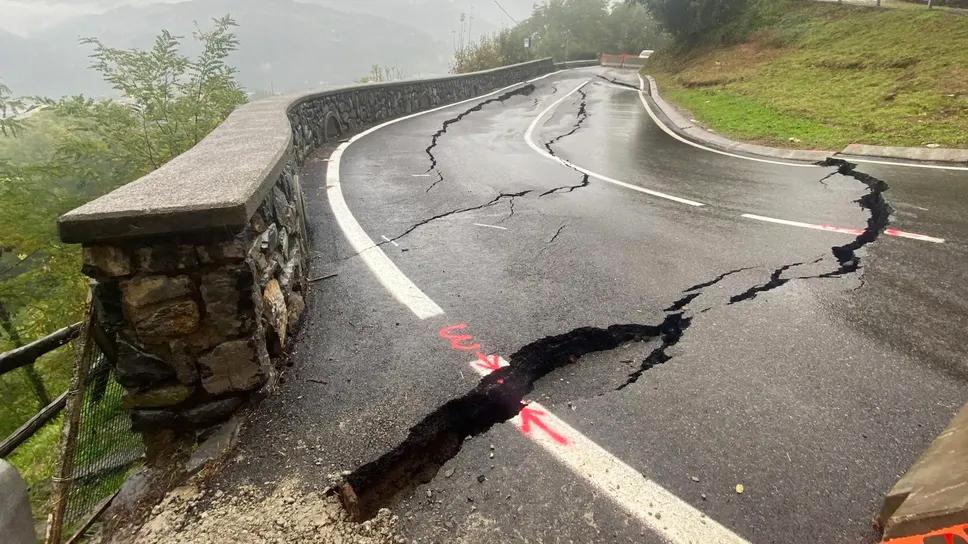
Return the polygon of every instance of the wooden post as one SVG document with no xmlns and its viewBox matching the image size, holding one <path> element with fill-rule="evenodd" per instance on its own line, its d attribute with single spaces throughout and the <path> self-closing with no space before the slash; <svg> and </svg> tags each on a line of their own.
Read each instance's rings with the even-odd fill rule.
<svg viewBox="0 0 968 544">
<path fill-rule="evenodd" d="M 50 395 L 45 386 L 41 377 L 32 364 L 23 368 L 28 381 L 33 389 L 38 402 L 38 408 L 42 409 L 51 403 Z M 23 347 L 23 342 L 18 332 L 4 303 L 0 300 L 0 324 L 16 347 Z"/>
</svg>

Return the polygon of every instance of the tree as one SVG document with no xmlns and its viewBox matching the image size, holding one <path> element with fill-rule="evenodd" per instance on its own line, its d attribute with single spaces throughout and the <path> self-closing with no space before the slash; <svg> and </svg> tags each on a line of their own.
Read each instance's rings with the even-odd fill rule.
<svg viewBox="0 0 968 544">
<path fill-rule="evenodd" d="M 748 4 L 748 0 L 637 0 L 646 4 L 652 14 L 667 31 L 679 40 L 687 42 L 697 41 L 703 34 L 731 20 L 740 14 Z"/>
<path fill-rule="evenodd" d="M 164 30 L 156 37 L 153 47 L 149 51 L 116 49 L 106 46 L 97 38 L 85 38 L 82 43 L 94 46 L 92 67 L 123 96 L 121 101 L 88 101 L 72 99 L 60 104 L 61 109 L 72 115 L 92 121 L 91 128 L 100 131 L 102 137 L 117 142 L 129 160 L 153 169 L 188 149 L 214 128 L 238 105 L 245 102 L 246 97 L 235 79 L 236 69 L 227 63 L 228 56 L 237 48 L 238 41 L 231 29 L 238 25 L 228 16 L 214 20 L 214 27 L 207 32 L 197 28 L 193 35 L 203 48 L 196 60 L 179 54 L 180 38 Z"/>
<path fill-rule="evenodd" d="M 140 177 L 196 144 L 247 98 L 235 79 L 236 70 L 226 61 L 238 43 L 232 29 L 237 25 L 228 17 L 222 17 L 208 30 L 197 29 L 193 34 L 201 52 L 193 59 L 179 53 L 180 39 L 163 30 L 148 51 L 110 48 L 94 37 L 82 42 L 94 46 L 92 66 L 120 93 L 117 99 L 95 100 L 79 96 L 57 100 L 41 99 L 49 107 L 32 118 L 28 133 L 15 129 L 20 138 L 13 139 L 14 129 L 5 124 L 0 137 L 0 307 L 0 351 L 6 351 L 21 342 L 33 340 L 81 319 L 89 283 L 80 272 L 80 249 L 76 246 L 62 243 L 57 236 L 56 219 L 65 212 Z M 0 403 L 0 430 L 9 432 L 35 411 L 23 401 L 31 397 L 31 383 L 20 384 L 10 375 L 0 378 L 0 394 L 11 402 Z M 70 364 L 65 359 L 58 364 L 40 363 L 39 369 L 50 392 L 64 389 L 70 374 Z M 15 111 L 22 107 L 5 86 L 0 91 L 0 112 Z M 34 131 L 47 131 L 43 138 L 34 138 Z M 26 148 L 41 141 L 43 149 Z M 39 402 L 42 391 L 34 386 Z"/>
<path fill-rule="evenodd" d="M 550 56 L 557 61 L 596 58 L 599 53 L 610 51 L 637 52 L 647 48 L 655 48 L 665 39 L 658 25 L 643 6 L 634 2 L 613 5 L 609 0 L 551 0 L 536 6 L 528 19 L 495 35 L 482 37 L 477 44 L 460 48 L 455 54 L 452 71 L 460 73 L 490 68 Z"/>
<path fill-rule="evenodd" d="M 13 97 L 10 88 L 0 82 L 0 135 L 5 137 L 10 136 L 17 136 L 24 128 L 22 122 L 16 117 L 24 107 L 23 100 Z"/>
</svg>

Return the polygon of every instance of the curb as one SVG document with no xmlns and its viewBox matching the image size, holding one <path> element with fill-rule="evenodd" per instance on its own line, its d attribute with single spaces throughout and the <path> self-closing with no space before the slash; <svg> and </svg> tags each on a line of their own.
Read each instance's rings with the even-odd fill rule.
<svg viewBox="0 0 968 544">
<path fill-rule="evenodd" d="M 647 75 L 643 78 L 648 81 L 649 87 L 644 91 L 666 122 L 667 126 L 674 132 L 685 138 L 718 150 L 775 159 L 814 163 L 822 161 L 837 153 L 833 151 L 784 149 L 740 142 L 712 133 L 698 125 L 680 113 L 678 109 L 663 99 L 659 93 L 657 83 L 652 76 Z"/>
<path fill-rule="evenodd" d="M 877 517 L 877 521 L 884 529 L 885 540 L 925 533 L 944 528 L 968 523 L 968 403 L 954 417 L 947 427 L 889 492 Z"/>
<path fill-rule="evenodd" d="M 875 159 L 897 159 L 911 162 L 962 167 L 968 166 L 968 149 L 943 148 L 896 147 L 859 144 L 852 144 L 840 151 L 808 150 L 785 149 L 740 142 L 715 134 L 699 126 L 680 112 L 677 107 L 664 100 L 659 93 L 657 83 L 651 75 L 644 75 L 650 86 L 645 90 L 653 103 L 665 119 L 669 128 L 681 136 L 701 144 L 724 151 L 759 156 L 768 158 L 810 162 L 818 162 L 830 157 L 842 156 L 851 157 L 865 157 Z"/>
</svg>

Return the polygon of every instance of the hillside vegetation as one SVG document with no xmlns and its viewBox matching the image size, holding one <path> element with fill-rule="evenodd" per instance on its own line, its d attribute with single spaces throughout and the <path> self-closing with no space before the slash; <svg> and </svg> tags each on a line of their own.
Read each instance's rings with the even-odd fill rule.
<svg viewBox="0 0 968 544">
<path fill-rule="evenodd" d="M 708 43 L 674 47 L 657 54 L 645 71 L 657 77 L 663 96 L 688 110 L 701 123 L 729 136 L 772 145 L 834 149 L 853 143 L 882 145 L 968 147 L 968 16 L 953 11 L 931 10 L 890 10 L 811 2 L 788 2 L 785 10 L 760 18 L 760 26 L 734 45 L 725 46 Z"/>
</svg>

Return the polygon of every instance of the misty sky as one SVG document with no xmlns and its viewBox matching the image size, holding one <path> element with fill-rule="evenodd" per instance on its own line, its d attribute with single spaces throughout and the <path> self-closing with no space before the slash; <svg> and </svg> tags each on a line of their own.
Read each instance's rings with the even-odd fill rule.
<svg viewBox="0 0 968 544">
<path fill-rule="evenodd" d="M 23 36 L 29 35 L 33 31 L 50 26 L 75 16 L 88 14 L 101 13 L 114 8 L 131 5 L 141 5 L 161 3 L 174 3 L 192 0 L 0 0 L 0 29 Z M 521 1 L 509 1 L 507 7 L 511 12 L 520 17 L 527 17 L 527 8 L 522 10 Z M 495 9 L 489 0 L 482 0 L 488 4 L 488 8 Z M 355 0 L 345 0 L 350 3 Z"/>
<path fill-rule="evenodd" d="M 25 35 L 34 30 L 55 24 L 73 16 L 105 12 L 110 9 L 126 5 L 139 5 L 166 2 L 185 1 L 183 0 L 0 0 L 0 28 L 9 32 L 21 35 Z"/>
</svg>

